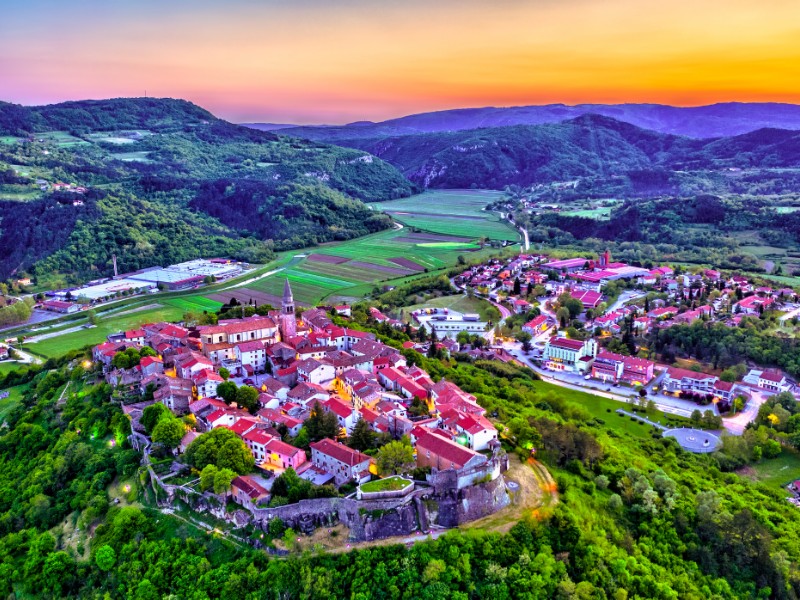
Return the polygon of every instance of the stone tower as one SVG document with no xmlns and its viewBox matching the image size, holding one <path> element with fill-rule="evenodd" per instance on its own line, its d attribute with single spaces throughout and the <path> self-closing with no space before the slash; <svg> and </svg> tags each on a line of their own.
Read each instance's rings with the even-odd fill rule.
<svg viewBox="0 0 800 600">
<path fill-rule="evenodd" d="M 280 325 L 281 339 L 284 341 L 296 335 L 296 327 L 295 306 L 291 289 L 288 278 L 285 281 L 281 309 L 281 320 Z"/>
</svg>

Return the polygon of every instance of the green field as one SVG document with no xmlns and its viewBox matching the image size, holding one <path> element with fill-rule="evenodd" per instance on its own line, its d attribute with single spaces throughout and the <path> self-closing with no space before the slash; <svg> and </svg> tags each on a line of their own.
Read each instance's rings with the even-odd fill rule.
<svg viewBox="0 0 800 600">
<path fill-rule="evenodd" d="M 497 214 L 483 210 L 489 204 L 503 196 L 502 192 L 478 190 L 437 190 L 397 200 L 371 204 L 372 208 L 388 213 L 396 220 L 408 226 L 435 233 L 474 238 L 482 236 L 495 240 L 517 241 L 519 236 L 515 229 L 501 220 Z"/>
<path fill-rule="evenodd" d="M 96 344 L 103 342 L 109 334 L 136 328 L 143 324 L 164 321 L 179 321 L 186 310 L 177 306 L 166 305 L 173 300 L 164 301 L 165 306 L 136 312 L 120 316 L 110 316 L 105 319 L 101 316 L 96 327 L 89 329 L 81 329 L 37 342 L 25 344 L 24 349 L 48 358 L 59 356 L 73 349 Z"/>
<path fill-rule="evenodd" d="M 0 199 L 18 201 L 26 201 L 38 199 L 42 196 L 41 190 L 37 187 L 32 185 L 18 184 L 0 184 Z"/>
<path fill-rule="evenodd" d="M 800 211 L 800 207 L 796 206 L 778 206 L 774 208 L 778 214 L 786 214 L 795 212 Z"/>
<path fill-rule="evenodd" d="M 592 417 L 602 420 L 605 426 L 616 431 L 624 431 L 638 437 L 651 437 L 652 427 L 637 420 L 616 413 L 617 409 L 622 408 L 630 411 L 631 407 L 626 407 L 625 403 L 587 393 L 558 386 L 542 381 L 537 381 L 534 385 L 537 391 L 541 394 L 549 393 L 565 400 L 570 403 L 583 407 Z M 646 416 L 656 422 L 667 423 L 667 419 L 677 426 L 687 423 L 688 419 L 674 415 L 669 415 L 657 410 L 647 412 Z M 644 417 L 644 413 L 639 413 Z"/>
<path fill-rule="evenodd" d="M 457 242 L 434 242 L 406 239 L 412 234 L 405 229 L 386 231 L 356 239 L 306 250 L 310 253 L 343 257 L 353 261 L 358 261 L 368 265 L 353 265 L 349 262 L 338 264 L 332 264 L 303 258 L 272 276 L 256 281 L 246 287 L 279 297 L 282 293 L 285 277 L 290 280 L 295 300 L 307 304 L 315 304 L 323 299 L 344 300 L 356 299 L 370 293 L 375 284 L 391 281 L 393 285 L 422 273 L 409 270 L 405 273 L 393 273 L 379 268 L 403 269 L 400 265 L 390 262 L 390 258 L 404 258 L 413 261 L 424 268 L 433 271 L 454 265 L 459 255 L 468 250 L 464 255 L 469 259 L 483 257 L 497 251 L 488 247 L 481 251 L 477 245 Z M 376 268 L 368 268 L 370 263 Z"/>
<path fill-rule="evenodd" d="M 13 144 L 19 142 L 22 138 L 15 137 L 11 136 L 0 136 L 0 144 Z"/>
<path fill-rule="evenodd" d="M 601 207 L 599 208 L 587 209 L 573 210 L 562 213 L 566 216 L 571 216 L 595 219 L 598 220 L 608 220 L 612 211 L 611 207 Z"/>
<path fill-rule="evenodd" d="M 472 298 L 462 295 L 444 296 L 431 299 L 421 304 L 403 307 L 404 320 L 409 320 L 413 311 L 428 308 L 445 308 L 462 313 L 476 313 L 480 315 L 482 320 L 486 321 L 491 320 L 491 312 L 498 311 L 488 301 L 480 298 Z"/>
<path fill-rule="evenodd" d="M 115 153 L 110 153 L 108 157 L 125 162 L 143 162 L 147 163 L 154 162 L 149 157 L 149 151 L 131 151 L 133 152 Z"/>
<path fill-rule="evenodd" d="M 8 398 L 0 399 L 0 424 L 4 421 L 7 414 L 19 403 L 22 398 L 23 393 L 29 384 L 27 384 L 9 388 L 5 391 L 11 392 Z"/>
<path fill-rule="evenodd" d="M 91 143 L 71 135 L 70 133 L 63 131 L 54 131 L 52 132 L 43 132 L 35 134 L 36 139 L 53 143 L 61 147 L 69 147 L 79 145 L 87 145 Z"/>
<path fill-rule="evenodd" d="M 217 312 L 223 303 L 200 296 L 192 296 L 194 297 L 168 299 L 161 302 L 162 304 L 178 308 L 185 312 L 203 312 L 201 311 Z"/>
<path fill-rule="evenodd" d="M 20 363 L 13 361 L 4 361 L 0 363 L 0 377 L 10 372 L 24 367 L 25 365 L 24 363 Z"/>
<path fill-rule="evenodd" d="M 790 482 L 800 478 L 800 454 L 794 451 L 785 448 L 778 457 L 774 459 L 764 460 L 760 463 L 740 469 L 739 474 L 744 477 L 753 481 L 758 482 L 773 488 L 782 488 Z"/>
</svg>

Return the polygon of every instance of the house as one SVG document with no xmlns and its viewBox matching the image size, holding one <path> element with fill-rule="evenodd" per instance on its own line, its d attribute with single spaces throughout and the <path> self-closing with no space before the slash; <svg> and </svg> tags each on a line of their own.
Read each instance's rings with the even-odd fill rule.
<svg viewBox="0 0 800 600">
<path fill-rule="evenodd" d="M 491 443 L 497 440 L 498 433 L 495 427 L 483 415 L 470 415 L 459 413 L 455 425 L 457 431 L 465 437 L 470 448 L 476 451 L 480 451 L 488 449 Z"/>
<path fill-rule="evenodd" d="M 311 461 L 313 465 L 333 475 L 338 486 L 348 481 L 354 480 L 358 483 L 362 483 L 370 479 L 369 467 L 371 459 L 366 455 L 328 438 L 310 444 L 312 455 Z"/>
<path fill-rule="evenodd" d="M 234 501 L 239 504 L 247 508 L 252 509 L 264 503 L 269 497 L 268 491 L 262 486 L 251 476 L 242 475 L 233 479 L 231 483 L 231 494 Z"/>
<path fill-rule="evenodd" d="M 259 340 L 273 342 L 277 340 L 278 328 L 273 319 L 263 316 L 256 315 L 246 318 L 220 321 L 217 325 L 198 327 L 203 354 L 214 362 L 218 363 L 224 360 L 236 360 L 236 345 L 245 342 Z"/>
<path fill-rule="evenodd" d="M 426 431 L 424 428 L 417 428 L 416 447 L 417 454 L 416 463 L 418 467 L 429 467 L 439 470 L 454 469 L 458 470 L 471 467 L 476 467 L 486 463 L 487 458 L 475 451 L 452 441 L 436 433 Z"/>
<path fill-rule="evenodd" d="M 717 398 L 724 401 L 731 402 L 733 398 L 733 392 L 735 384 L 731 382 L 726 382 L 718 379 L 714 384 L 712 394 Z"/>
<path fill-rule="evenodd" d="M 234 348 L 235 358 L 242 366 L 249 365 L 253 371 L 264 371 L 266 364 L 266 351 L 263 340 L 254 340 L 252 341 L 244 342 L 237 344 Z"/>
<path fill-rule="evenodd" d="M 349 406 L 337 398 L 331 398 L 321 404 L 326 412 L 331 412 L 336 415 L 339 427 L 346 430 L 347 435 L 351 434 L 359 418 L 357 410 Z"/>
<path fill-rule="evenodd" d="M 522 330 L 534 336 L 535 336 L 545 331 L 548 327 L 547 318 L 545 315 L 541 315 L 532 319 L 523 325 Z"/>
<path fill-rule="evenodd" d="M 657 320 L 666 319 L 675 316 L 678 312 L 679 308 L 672 306 L 668 307 L 661 307 L 654 309 L 647 313 L 647 317 Z"/>
<path fill-rule="evenodd" d="M 308 358 L 297 363 L 297 377 L 299 382 L 307 382 L 319 385 L 325 382 L 329 382 L 335 378 L 336 374 L 334 366 L 325 361 L 320 360 L 313 358 Z"/>
<path fill-rule="evenodd" d="M 266 453 L 265 458 L 265 462 L 275 467 L 283 469 L 293 468 L 295 471 L 303 465 L 307 459 L 305 452 L 302 450 L 282 441 L 278 438 L 272 438 L 265 446 Z"/>
<path fill-rule="evenodd" d="M 523 299 L 516 299 L 513 303 L 514 310 L 515 314 L 524 314 L 528 312 L 531 308 L 531 304 Z"/>
<path fill-rule="evenodd" d="M 241 438 L 252 453 L 257 463 L 259 464 L 265 461 L 267 456 L 267 452 L 266 447 L 269 442 L 275 438 L 262 430 L 257 428 L 253 428 L 246 432 Z"/>
<path fill-rule="evenodd" d="M 744 382 L 762 389 L 776 393 L 790 390 L 793 384 L 779 371 L 771 369 L 763 370 L 752 369 L 743 379 Z"/>
<path fill-rule="evenodd" d="M 177 376 L 186 379 L 192 379 L 194 375 L 203 370 L 213 371 L 213 364 L 207 357 L 191 352 L 175 358 L 175 369 Z"/>
<path fill-rule="evenodd" d="M 646 359 L 630 356 L 624 357 L 623 365 L 622 380 L 632 385 L 645 385 L 653 379 L 655 372 L 655 363 Z"/>
<path fill-rule="evenodd" d="M 143 377 L 155 374 L 162 374 L 164 371 L 163 361 L 161 358 L 154 356 L 146 356 L 141 358 L 139 366 Z"/>
<path fill-rule="evenodd" d="M 771 305 L 775 302 L 775 299 L 771 297 L 764 297 L 753 295 L 744 298 L 735 304 L 734 311 L 740 313 L 747 315 L 760 315 L 764 310 L 768 310 Z"/>
<path fill-rule="evenodd" d="M 216 397 L 218 386 L 225 380 L 217 373 L 210 369 L 203 369 L 193 375 L 192 380 L 197 391 L 197 397 Z"/>
<path fill-rule="evenodd" d="M 597 344 L 594 339 L 582 340 L 573 340 L 561 335 L 548 339 L 543 352 L 542 362 L 546 369 L 584 373 L 588 371 L 592 362 L 597 354 Z"/>
<path fill-rule="evenodd" d="M 140 346 L 144 344 L 145 340 L 145 332 L 141 328 L 136 330 L 130 330 L 125 332 L 124 335 L 125 341 L 129 343 L 138 345 Z"/>
<path fill-rule="evenodd" d="M 691 392 L 703 394 L 710 394 L 714 392 L 714 384 L 719 380 L 716 376 L 673 367 L 669 367 L 662 381 L 663 391 L 676 393 L 683 392 Z"/>
<path fill-rule="evenodd" d="M 582 303 L 584 309 L 594 309 L 602 303 L 603 296 L 600 292 L 588 290 L 573 289 L 570 293 L 571 297 L 578 300 Z"/>
</svg>

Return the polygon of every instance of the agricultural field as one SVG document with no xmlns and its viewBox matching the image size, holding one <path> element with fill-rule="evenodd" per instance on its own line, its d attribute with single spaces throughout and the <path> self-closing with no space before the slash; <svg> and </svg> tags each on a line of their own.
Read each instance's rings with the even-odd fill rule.
<svg viewBox="0 0 800 600">
<path fill-rule="evenodd" d="M 15 137 L 11 136 L 0 136 L 0 144 L 8 144 L 8 145 L 17 143 L 17 142 L 21 141 L 22 138 Z"/>
<path fill-rule="evenodd" d="M 223 303 L 201 296 L 192 296 L 186 297 L 168 299 L 161 302 L 162 304 L 178 308 L 185 312 L 203 312 L 201 311 L 217 312 Z"/>
<path fill-rule="evenodd" d="M 17 184 L 0 184 L 0 199 L 5 200 L 22 201 L 20 202 L 34 200 L 40 198 L 42 194 L 41 190 L 37 187 L 33 185 Z"/>
<path fill-rule="evenodd" d="M 373 209 L 385 212 L 404 225 L 426 231 L 456 236 L 464 236 L 473 240 L 481 236 L 494 240 L 518 241 L 519 235 L 513 227 L 499 219 L 499 215 L 483 210 L 487 205 L 501 197 L 503 192 L 478 190 L 436 190 L 397 200 L 370 204 Z"/>
<path fill-rule="evenodd" d="M 140 162 L 149 163 L 154 162 L 149 157 L 150 152 L 146 151 L 131 151 L 133 152 L 113 153 L 109 154 L 109 158 L 111 158 L 125 162 Z"/>
<path fill-rule="evenodd" d="M 248 303 L 250 299 L 260 304 L 268 303 L 278 307 L 282 295 L 284 282 L 287 277 L 291 284 L 295 301 L 300 305 L 313 305 L 324 299 L 332 301 L 353 301 L 370 293 L 375 285 L 391 281 L 395 285 L 406 278 L 454 265 L 462 252 L 469 258 L 479 258 L 497 251 L 488 247 L 482 250 L 468 238 L 454 237 L 428 233 L 414 233 L 402 229 L 382 232 L 356 239 L 317 247 L 301 258 L 295 259 L 271 276 L 254 281 L 245 287 L 209 295 L 213 300 L 226 301 L 231 297 L 236 297 L 238 301 Z"/>
<path fill-rule="evenodd" d="M 61 147 L 70 147 L 78 145 L 87 145 L 91 143 L 74 136 L 64 131 L 54 131 L 52 132 L 41 132 L 35 134 L 36 139 L 56 144 Z"/>
<path fill-rule="evenodd" d="M 595 208 L 572 210 L 561 213 L 567 216 L 571 216 L 595 219 L 598 220 L 609 220 L 612 209 L 611 207 L 599 207 Z"/>
</svg>

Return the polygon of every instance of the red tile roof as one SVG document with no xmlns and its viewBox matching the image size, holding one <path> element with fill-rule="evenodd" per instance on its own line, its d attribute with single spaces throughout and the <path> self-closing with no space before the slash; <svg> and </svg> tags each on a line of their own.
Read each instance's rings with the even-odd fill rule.
<svg viewBox="0 0 800 600">
<path fill-rule="evenodd" d="M 349 466 L 354 466 L 370 459 L 370 457 L 328 438 L 310 444 L 311 448 Z"/>
</svg>

